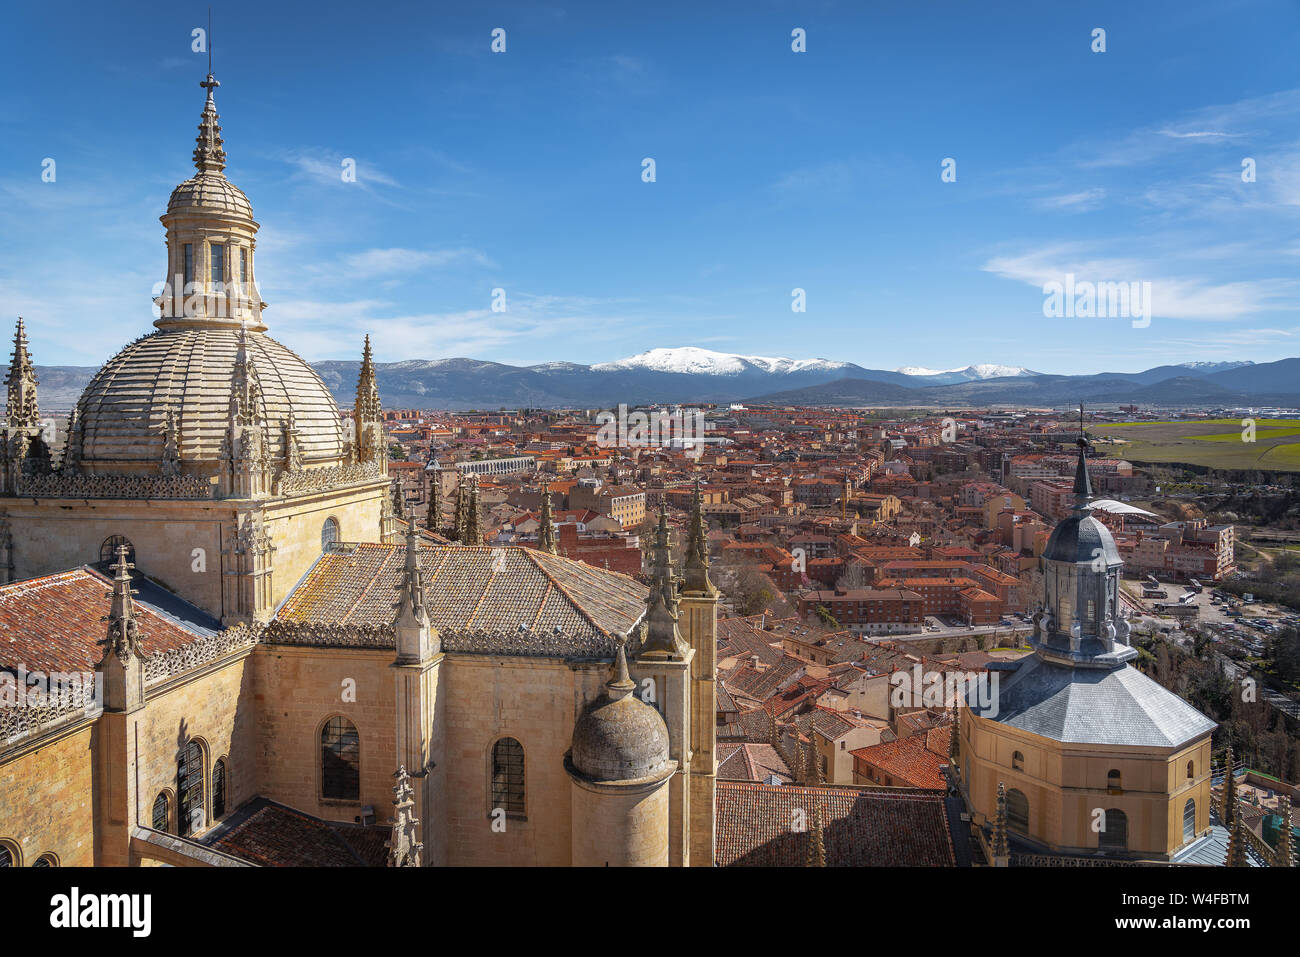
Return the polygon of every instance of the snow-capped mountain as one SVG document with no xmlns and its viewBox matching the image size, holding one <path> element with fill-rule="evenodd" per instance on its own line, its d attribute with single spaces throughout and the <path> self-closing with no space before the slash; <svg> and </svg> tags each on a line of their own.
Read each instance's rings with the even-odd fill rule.
<svg viewBox="0 0 1300 957">
<path fill-rule="evenodd" d="M 1192 370 L 1198 374 L 1206 374 L 1240 368 L 1253 365 L 1253 361 L 1191 361 L 1178 364 L 1181 368 Z"/>
<path fill-rule="evenodd" d="M 677 347 L 673 348 L 656 348 L 630 357 L 591 366 L 592 370 L 603 372 L 625 370 L 637 370 L 694 375 L 734 376 L 756 371 L 773 375 L 782 375 L 805 372 L 842 372 L 851 368 L 853 364 L 820 359 L 797 360 L 783 357 L 770 357 L 722 353 L 696 347 Z"/>
<path fill-rule="evenodd" d="M 996 364 L 974 364 L 962 368 L 943 370 L 934 370 L 923 367 L 907 366 L 896 369 L 898 373 L 925 381 L 917 384 L 933 385 L 951 384 L 997 378 L 1035 376 L 1040 374 L 1026 368 Z"/>
</svg>

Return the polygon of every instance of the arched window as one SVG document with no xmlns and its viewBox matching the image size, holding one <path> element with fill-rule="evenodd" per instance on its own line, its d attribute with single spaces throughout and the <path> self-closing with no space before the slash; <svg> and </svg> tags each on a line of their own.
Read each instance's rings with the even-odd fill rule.
<svg viewBox="0 0 1300 957">
<path fill-rule="evenodd" d="M 100 548 L 99 565 L 109 568 L 117 562 L 117 550 L 120 545 L 127 545 L 127 562 L 135 564 L 135 553 L 133 545 L 126 537 L 119 535 L 114 535 L 105 539 Z"/>
<path fill-rule="evenodd" d="M 52 855 L 46 854 L 39 857 L 32 865 L 32 867 L 37 867 L 48 868 L 57 866 Z"/>
<path fill-rule="evenodd" d="M 525 815 L 525 759 L 522 745 L 516 739 L 507 737 L 499 740 L 492 747 L 492 809 L 502 808 L 508 817 L 523 819 Z"/>
<path fill-rule="evenodd" d="M 1009 829 L 1020 833 L 1029 833 L 1029 807 L 1027 797 L 1019 789 L 1011 789 L 1006 793 L 1007 811 L 1007 821 Z"/>
<path fill-rule="evenodd" d="M 340 536 L 340 527 L 338 522 L 333 518 L 327 518 L 322 526 L 321 533 L 321 540 L 322 552 L 329 552 L 339 540 Z"/>
<path fill-rule="evenodd" d="M 202 828 L 205 822 L 204 813 L 204 757 L 202 745 L 197 741 L 191 741 L 183 750 L 178 758 L 177 773 L 178 810 L 177 817 L 177 833 L 181 836 L 186 836 Z"/>
<path fill-rule="evenodd" d="M 334 716 L 327 721 L 321 732 L 321 765 L 322 797 L 333 800 L 357 801 L 360 797 L 359 735 L 354 725 L 346 717 Z"/>
<path fill-rule="evenodd" d="M 1183 818 L 1183 838 L 1184 842 L 1190 841 L 1195 836 L 1196 830 L 1196 808 L 1194 799 L 1188 799 L 1184 805 Z"/>
<path fill-rule="evenodd" d="M 1022 753 L 1018 751 L 1014 751 L 1012 757 L 1012 768 L 1016 770 L 1023 770 L 1024 757 Z"/>
<path fill-rule="evenodd" d="M 15 853 L 7 843 L 0 842 L 0 868 L 11 867 L 17 866 L 17 859 Z"/>
<path fill-rule="evenodd" d="M 1116 769 L 1112 769 L 1108 772 L 1107 779 L 1107 788 L 1113 792 L 1117 792 L 1122 790 L 1121 779 L 1121 772 Z"/>
<path fill-rule="evenodd" d="M 1107 850 L 1127 850 L 1127 819 L 1125 813 L 1118 809 L 1108 809 L 1104 811 L 1103 821 L 1104 829 L 1099 834 L 1099 848 Z"/>
<path fill-rule="evenodd" d="M 224 816 L 226 810 L 227 766 L 224 758 L 216 761 L 213 766 L 212 781 L 212 815 L 214 820 Z"/>
<path fill-rule="evenodd" d="M 1188 780 L 1192 780 L 1194 777 L 1194 761 L 1188 760 L 1186 768 L 1186 776 Z"/>
<path fill-rule="evenodd" d="M 169 832 L 169 800 L 166 792 L 159 792 L 152 807 L 152 829 L 165 833 Z"/>
</svg>

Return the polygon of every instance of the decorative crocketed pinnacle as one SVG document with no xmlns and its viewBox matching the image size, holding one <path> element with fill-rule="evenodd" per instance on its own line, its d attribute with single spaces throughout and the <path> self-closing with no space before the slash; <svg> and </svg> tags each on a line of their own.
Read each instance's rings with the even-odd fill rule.
<svg viewBox="0 0 1300 957">
<path fill-rule="evenodd" d="M 11 428 L 39 428 L 39 415 L 37 397 L 37 381 L 33 365 L 28 352 L 28 346 L 23 318 L 19 317 L 16 326 L 13 355 L 6 379 L 8 390 L 7 424 Z"/>
<path fill-rule="evenodd" d="M 709 577 L 709 567 L 708 546 L 702 508 L 702 499 L 698 476 L 694 483 L 691 502 L 691 515 L 684 567 L 684 588 L 686 592 L 713 595 L 717 592 Z"/>
<path fill-rule="evenodd" d="M 382 414 L 369 336 L 365 335 L 363 355 L 358 381 L 354 414 L 358 421 L 377 421 Z"/>
<path fill-rule="evenodd" d="M 544 483 L 541 501 L 538 536 L 538 549 L 553 555 L 558 555 L 558 550 L 555 528 L 552 515 L 549 489 L 549 485 Z"/>
<path fill-rule="evenodd" d="M 1234 773 L 1234 756 L 1231 744 L 1229 742 L 1225 757 L 1225 776 L 1222 794 L 1222 817 L 1224 826 L 1231 829 L 1234 825 L 1234 816 L 1237 812 L 1237 792 Z"/>
<path fill-rule="evenodd" d="M 821 805 L 821 801 L 813 801 L 813 812 L 808 830 L 809 838 L 809 849 L 807 867 L 826 867 L 827 865 L 824 841 Z"/>
<path fill-rule="evenodd" d="M 403 586 L 403 596 L 404 610 L 408 610 L 418 623 L 426 623 L 427 615 L 425 607 L 425 597 L 422 574 L 419 564 L 418 532 L 414 521 L 408 521 L 405 538 L 405 560 Z"/>
<path fill-rule="evenodd" d="M 199 134 L 193 156 L 196 167 L 202 173 L 221 173 L 225 166 L 226 156 L 223 146 L 213 92 L 220 84 L 210 72 L 199 85 L 207 91 L 206 99 L 199 126 Z"/>
<path fill-rule="evenodd" d="M 431 532 L 440 533 L 442 520 L 442 503 L 441 470 L 435 457 L 430 464 L 434 467 L 430 470 L 426 522 L 426 526 Z"/>
<path fill-rule="evenodd" d="M 473 475 L 470 482 L 468 502 L 466 510 L 465 523 L 465 537 L 462 544 L 473 545 L 483 545 L 482 524 L 482 518 L 479 498 L 478 475 Z"/>
<path fill-rule="evenodd" d="M 640 658 L 681 660 L 687 647 L 678 627 L 676 579 L 673 570 L 666 506 L 661 502 L 659 520 L 652 552 L 652 579 L 647 600 L 647 609 L 644 621 L 644 636 Z"/>
<path fill-rule="evenodd" d="M 810 716 L 808 733 L 809 739 L 805 764 L 805 783 L 811 787 L 825 783 L 820 761 L 816 745 L 816 731 L 814 726 L 815 712 Z"/>
<path fill-rule="evenodd" d="M 140 635 L 133 598 L 136 593 L 131 587 L 130 571 L 135 565 L 127 561 L 128 548 L 124 543 L 117 546 L 117 562 L 112 566 L 115 573 L 113 590 L 111 594 L 112 602 L 109 613 L 102 620 L 109 623 L 106 637 L 103 641 L 107 651 L 114 653 L 123 664 L 139 653 Z"/>
<path fill-rule="evenodd" d="M 1250 866 L 1246 848 L 1247 840 L 1243 832 L 1245 827 L 1242 814 L 1239 809 L 1233 809 L 1233 821 L 1230 825 L 1230 834 L 1225 863 L 1226 867 L 1245 867 Z"/>
<path fill-rule="evenodd" d="M 416 839 L 419 820 L 414 813 L 414 792 L 406 767 L 402 764 L 393 775 L 397 783 L 393 786 L 395 812 L 393 817 L 391 835 L 387 845 L 389 850 L 388 867 L 420 867 L 423 844 Z"/>
</svg>

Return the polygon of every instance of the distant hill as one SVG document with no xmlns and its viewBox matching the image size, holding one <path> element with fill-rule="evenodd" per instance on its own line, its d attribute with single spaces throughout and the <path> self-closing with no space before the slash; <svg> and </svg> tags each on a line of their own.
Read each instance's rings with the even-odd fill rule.
<svg viewBox="0 0 1300 957">
<path fill-rule="evenodd" d="M 689 348 L 651 350 L 625 359 L 589 366 L 565 361 L 521 366 L 465 358 L 417 359 L 375 364 L 381 397 L 387 408 L 437 408 L 560 407 L 607 408 L 623 403 L 759 402 L 798 405 L 1058 405 L 1077 402 L 1202 406 L 1241 405 L 1300 405 L 1300 357 L 1259 364 L 1233 362 L 1170 364 L 1135 373 L 1102 373 L 1071 376 L 1044 374 L 1013 366 L 978 365 L 944 372 L 909 366 L 907 372 L 864 368 L 853 363 L 741 355 Z M 41 407 L 56 412 L 70 408 L 96 370 L 78 366 L 38 366 Z M 323 361 L 313 365 L 342 406 L 352 406 L 360 363 L 353 361 Z"/>
</svg>

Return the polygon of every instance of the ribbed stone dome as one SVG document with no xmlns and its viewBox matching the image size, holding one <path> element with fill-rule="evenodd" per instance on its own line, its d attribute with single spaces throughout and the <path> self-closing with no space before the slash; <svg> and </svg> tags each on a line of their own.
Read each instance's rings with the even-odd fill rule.
<svg viewBox="0 0 1300 957">
<path fill-rule="evenodd" d="M 172 193 L 168 204 L 167 215 L 188 214 L 217 218 L 230 217 L 252 220 L 253 215 L 250 201 L 244 193 L 219 172 L 204 171 L 178 185 Z"/>
<path fill-rule="evenodd" d="M 620 781 L 649 777 L 662 771 L 669 765 L 669 745 L 667 728 L 663 719 L 655 709 L 639 700 L 634 694 L 609 686 L 611 690 L 583 714 L 576 724 L 572 736 L 571 759 L 574 768 L 589 778 L 600 781 Z"/>
<path fill-rule="evenodd" d="M 240 336 L 238 329 L 199 326 L 166 328 L 135 341 L 104 365 L 87 386 L 78 404 L 81 429 L 81 470 L 91 473 L 147 471 L 163 460 L 168 406 L 173 409 L 179 434 L 179 456 L 183 473 L 213 475 L 225 438 L 229 432 L 231 400 Z M 292 413 L 304 466 L 339 464 L 344 454 L 344 434 L 336 402 L 319 376 L 302 358 L 264 333 L 246 332 L 247 359 L 260 388 L 259 411 L 272 457 L 283 455 L 283 425 Z"/>
</svg>

